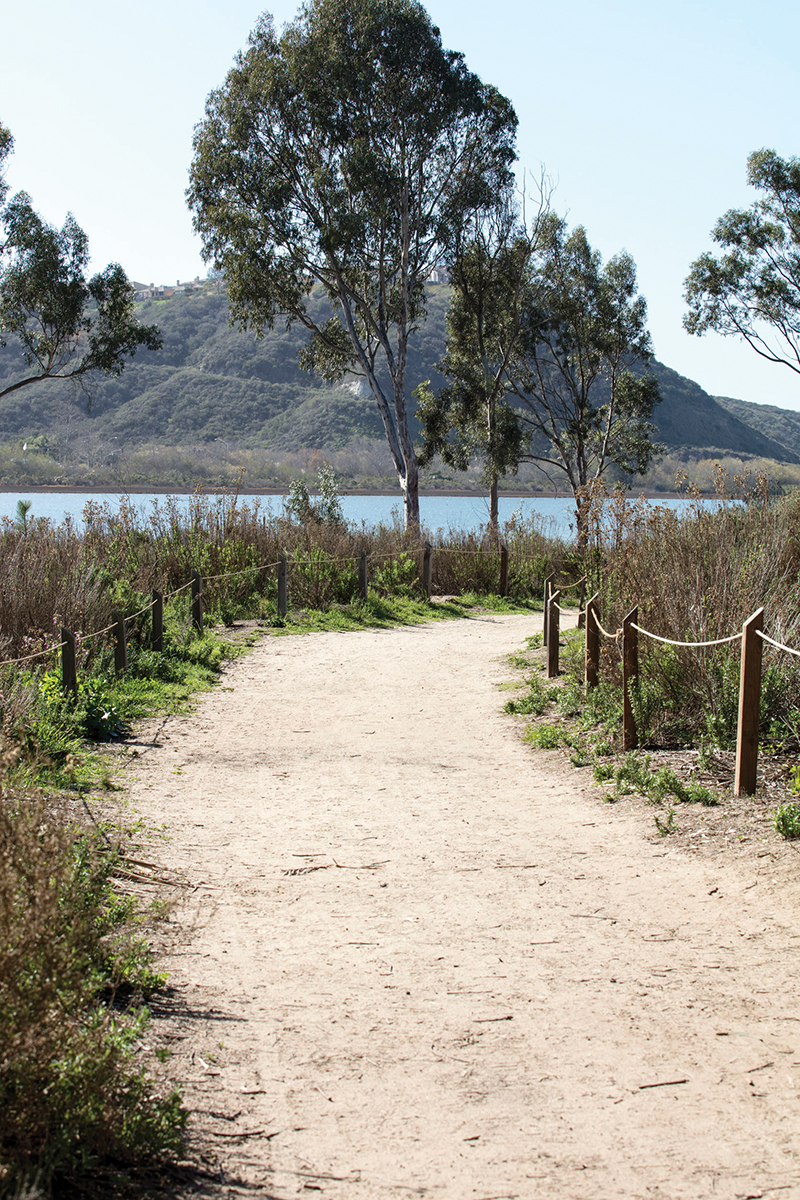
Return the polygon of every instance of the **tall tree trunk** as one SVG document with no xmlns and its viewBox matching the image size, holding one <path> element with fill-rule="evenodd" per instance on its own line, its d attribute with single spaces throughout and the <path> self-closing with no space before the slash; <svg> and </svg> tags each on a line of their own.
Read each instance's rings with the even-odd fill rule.
<svg viewBox="0 0 800 1200">
<path fill-rule="evenodd" d="M 587 496 L 583 495 L 575 495 L 576 511 L 576 529 L 577 547 L 581 555 L 584 555 L 588 548 L 589 530 L 590 502 Z"/>
<path fill-rule="evenodd" d="M 491 482 L 489 497 L 490 501 L 489 522 L 489 529 L 490 535 L 494 541 L 499 541 L 499 479 L 493 478 Z"/>
<path fill-rule="evenodd" d="M 414 456 L 411 462 L 407 462 L 405 475 L 399 480 L 403 494 L 405 527 L 406 531 L 414 531 L 419 529 L 420 522 L 419 499 L 419 479 L 416 459 Z"/>
</svg>

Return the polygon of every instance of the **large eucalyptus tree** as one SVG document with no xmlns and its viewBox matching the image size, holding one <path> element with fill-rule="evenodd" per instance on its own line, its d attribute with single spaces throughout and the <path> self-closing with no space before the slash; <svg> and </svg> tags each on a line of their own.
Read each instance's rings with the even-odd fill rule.
<svg viewBox="0 0 800 1200">
<path fill-rule="evenodd" d="M 465 220 L 505 188 L 514 156 L 516 117 L 510 102 L 467 70 L 461 54 L 443 49 L 439 32 L 417 0 L 311 0 L 279 37 L 268 15 L 261 19 L 222 87 L 208 97 L 205 118 L 196 129 L 188 198 L 207 259 L 227 277 L 232 318 L 260 333 L 279 320 L 302 323 L 310 334 L 302 365 L 331 380 L 352 372 L 365 377 L 378 407 L 403 495 L 408 528 L 419 522 L 418 465 L 409 425 L 409 393 L 419 380 L 406 380 L 408 342 L 425 318 L 425 281 L 446 256 Z M 327 300 L 323 318 L 310 296 L 321 290 Z"/>
</svg>

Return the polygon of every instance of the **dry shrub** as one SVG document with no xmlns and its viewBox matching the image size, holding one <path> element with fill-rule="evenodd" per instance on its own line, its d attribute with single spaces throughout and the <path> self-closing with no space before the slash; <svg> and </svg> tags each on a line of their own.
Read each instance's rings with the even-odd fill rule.
<svg viewBox="0 0 800 1200">
<path fill-rule="evenodd" d="M 590 558 L 593 587 L 600 592 L 601 621 L 612 632 L 634 606 L 639 606 L 638 624 L 659 636 L 679 641 L 708 641 L 739 633 L 745 620 L 759 607 L 765 607 L 765 633 L 795 648 L 800 648 L 800 496 L 772 499 L 766 479 L 731 478 L 717 473 L 719 504 L 715 509 L 695 499 L 683 513 L 618 494 L 607 502 L 602 518 L 595 498 Z M 735 732 L 740 649 L 739 641 L 721 647 L 690 649 L 666 646 L 640 636 L 640 723 L 654 740 L 691 741 L 704 733 L 720 744 L 728 745 Z M 762 714 L 765 728 L 776 722 L 791 730 L 800 715 L 800 674 L 791 658 L 765 645 Z M 606 675 L 619 681 L 619 651 L 612 645 L 604 656 Z"/>
<path fill-rule="evenodd" d="M 130 615 L 147 607 L 155 588 L 167 595 L 186 585 L 194 569 L 203 577 L 204 608 L 210 620 L 228 621 L 276 611 L 277 563 L 282 556 L 288 560 L 291 604 L 298 609 L 321 609 L 354 601 L 358 593 L 358 553 L 367 554 L 370 581 L 383 595 L 417 590 L 425 538 L 433 543 L 432 587 L 435 594 L 497 593 L 500 569 L 496 539 L 461 532 L 408 534 L 397 524 L 359 527 L 335 521 L 296 520 L 264 511 L 258 499 L 242 500 L 235 491 L 218 496 L 195 495 L 187 508 L 172 497 L 154 503 L 146 515 L 127 497 L 112 505 L 89 501 L 84 509 L 85 530 L 68 520 L 57 526 L 46 520 L 31 521 L 23 532 L 7 521 L 0 529 L 0 656 L 10 659 L 58 645 L 62 625 L 86 637 L 108 626 L 116 609 Z M 506 523 L 499 534 L 509 550 L 509 594 L 522 600 L 541 596 L 545 576 L 554 570 L 565 582 L 583 573 L 575 551 L 543 533 L 536 521 L 516 518 Z M 150 616 L 143 611 L 128 629 L 132 636 L 148 637 Z M 81 666 L 85 668 L 103 645 L 97 641 L 83 642 Z"/>
<path fill-rule="evenodd" d="M 141 1031 L 143 1016 L 116 1010 L 103 1000 L 120 976 L 115 948 L 127 922 L 128 908 L 110 889 L 110 855 L 76 826 L 65 806 L 36 795 L 4 790 L 0 802 L 0 1191 L 11 1191 L 34 1179 L 47 1188 L 54 1178 L 105 1164 L 143 1161 L 179 1147 L 184 1119 L 177 1095 L 158 1097 L 133 1059 L 134 1045 Z"/>
</svg>

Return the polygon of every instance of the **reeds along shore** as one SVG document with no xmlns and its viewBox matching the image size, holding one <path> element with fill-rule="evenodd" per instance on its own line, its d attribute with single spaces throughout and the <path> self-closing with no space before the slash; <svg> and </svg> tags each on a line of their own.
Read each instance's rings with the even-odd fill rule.
<svg viewBox="0 0 800 1200">
<path fill-rule="evenodd" d="M 29 652 L 53 632 L 54 620 L 86 635 L 108 624 L 113 610 L 133 612 L 148 602 L 153 588 L 168 593 L 185 584 L 195 569 L 204 577 L 204 609 L 213 618 L 267 616 L 277 593 L 275 564 L 282 555 L 290 560 L 290 588 L 295 608 L 318 608 L 351 602 L 357 595 L 357 561 L 360 550 L 368 555 L 370 584 L 380 595 L 415 585 L 424 537 L 408 536 L 398 527 L 357 528 L 340 522 L 297 521 L 265 514 L 258 502 L 227 495 L 218 497 L 196 496 L 186 512 L 169 498 L 157 503 L 144 521 L 132 503 L 115 506 L 87 503 L 85 532 L 69 520 L 57 526 L 45 520 L 29 520 L 25 532 L 7 520 L 0 535 L 0 655 L 5 659 Z M 442 594 L 496 591 L 499 577 L 498 539 L 457 533 L 434 537 L 433 591 Z M 575 552 L 530 525 L 511 522 L 500 531 L 510 550 L 510 592 L 520 597 L 540 595 L 543 579 L 553 563 L 571 573 L 575 568 Z"/>
<path fill-rule="evenodd" d="M 355 603 L 359 595 L 358 555 L 366 553 L 370 591 L 379 596 L 418 594 L 425 531 L 412 537 L 396 526 L 354 527 L 338 521 L 296 520 L 264 514 L 258 502 L 227 496 L 194 498 L 187 512 L 167 497 L 144 520 L 133 504 L 85 506 L 86 528 L 34 519 L 24 530 L 7 521 L 0 534 L 0 657 L 6 661 L 52 645 L 62 624 L 86 637 L 109 624 L 115 611 L 134 614 L 147 605 L 154 588 L 168 594 L 188 583 L 194 569 L 202 575 L 206 618 L 222 623 L 249 616 L 271 620 L 277 613 L 277 561 L 286 557 L 292 608 L 314 610 Z M 755 607 L 765 606 L 769 630 L 781 641 L 800 647 L 800 496 L 774 498 L 765 479 L 733 479 L 718 473 L 719 509 L 712 511 L 698 500 L 682 513 L 597 489 L 591 500 L 589 548 L 580 555 L 575 546 L 548 536 L 535 522 L 508 521 L 498 532 L 432 534 L 431 590 L 434 596 L 498 593 L 501 541 L 508 549 L 508 593 L 511 599 L 540 599 L 547 574 L 566 584 L 586 574 L 590 591 L 598 591 L 604 624 L 613 629 L 632 606 L 638 604 L 642 623 L 664 637 L 698 642 L 735 633 Z M 651 644 L 643 648 L 642 695 L 659 694 L 657 727 L 676 734 L 679 711 L 686 735 L 706 721 L 727 727 L 737 666 L 735 652 L 722 648 L 690 652 Z M 767 651 L 766 710 L 786 720 L 800 702 L 794 665 L 772 658 Z M 617 652 L 613 645 L 605 648 L 602 671 L 606 680 L 618 682 Z M 149 613 L 131 622 L 131 638 L 148 638 Z M 95 653 L 87 642 L 85 660 Z"/>
</svg>

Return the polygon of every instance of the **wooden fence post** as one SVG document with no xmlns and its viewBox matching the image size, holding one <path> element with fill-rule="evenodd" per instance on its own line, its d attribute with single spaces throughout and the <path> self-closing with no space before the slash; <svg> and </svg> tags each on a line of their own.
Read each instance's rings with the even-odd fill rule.
<svg viewBox="0 0 800 1200">
<path fill-rule="evenodd" d="M 61 630 L 62 652 L 62 686 L 64 691 L 71 691 L 76 698 L 78 689 L 77 682 L 76 655 L 76 636 L 71 632 L 62 626 Z"/>
<path fill-rule="evenodd" d="M 580 611 L 578 619 L 578 628 L 581 629 L 586 627 L 586 583 L 585 581 L 581 583 L 579 594 L 579 603 Z"/>
<path fill-rule="evenodd" d="M 279 556 L 277 571 L 277 583 L 278 593 L 277 598 L 278 614 L 280 618 L 286 618 L 288 607 L 287 572 L 287 561 L 284 555 Z"/>
<path fill-rule="evenodd" d="M 368 588 L 367 557 L 366 553 L 362 548 L 358 555 L 358 569 L 359 591 L 360 596 L 363 601 L 368 600 Z"/>
<path fill-rule="evenodd" d="M 422 571 L 422 588 L 427 600 L 430 601 L 431 593 L 432 563 L 432 547 L 430 543 L 426 541 L 424 545 Z"/>
<path fill-rule="evenodd" d="M 115 610 L 112 614 L 112 618 L 115 624 L 114 628 L 115 646 L 114 654 L 115 664 L 115 673 L 118 675 L 127 670 L 127 647 L 126 642 L 125 619 L 123 614 Z"/>
<path fill-rule="evenodd" d="M 508 593 L 508 571 L 509 557 L 507 545 L 500 543 L 500 568 L 499 593 L 501 597 L 507 597 Z"/>
<path fill-rule="evenodd" d="M 764 610 L 762 606 L 753 613 L 743 626 L 736 761 L 734 791 L 736 796 L 751 795 L 756 792 L 760 712 L 762 659 L 763 645 L 757 631 L 763 629 Z"/>
<path fill-rule="evenodd" d="M 623 620 L 623 643 L 622 647 L 623 671 L 623 751 L 636 749 L 638 745 L 638 736 L 633 708 L 631 702 L 631 690 L 638 676 L 638 631 L 632 627 L 632 623 L 638 623 L 638 606 L 635 606 Z"/>
<path fill-rule="evenodd" d="M 199 634 L 203 634 L 203 611 L 202 578 L 199 572 L 193 568 L 191 575 L 192 584 L 191 587 L 191 610 L 192 622 L 196 630 Z"/>
<path fill-rule="evenodd" d="M 599 662 L 600 635 L 596 620 L 599 616 L 598 609 L 598 601 L 599 593 L 595 593 L 590 599 L 586 606 L 585 664 L 585 682 L 587 691 L 598 686 Z"/>
<path fill-rule="evenodd" d="M 559 674 L 559 650 L 560 628 L 559 620 L 560 614 L 558 603 L 561 594 L 558 590 L 550 594 L 548 602 L 548 630 L 549 638 L 547 648 L 547 678 L 556 678 Z"/>
<path fill-rule="evenodd" d="M 153 590 L 152 622 L 151 643 L 152 649 L 158 652 L 163 652 L 163 593 L 157 590 Z"/>
<path fill-rule="evenodd" d="M 548 619 L 549 621 L 549 603 L 552 586 L 552 582 L 556 576 L 552 573 L 544 579 L 544 595 L 543 599 L 544 603 L 543 630 L 543 646 L 547 647 L 549 638 Z"/>
</svg>

